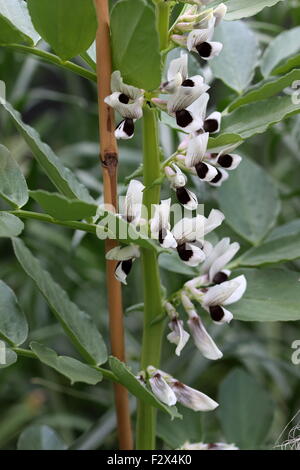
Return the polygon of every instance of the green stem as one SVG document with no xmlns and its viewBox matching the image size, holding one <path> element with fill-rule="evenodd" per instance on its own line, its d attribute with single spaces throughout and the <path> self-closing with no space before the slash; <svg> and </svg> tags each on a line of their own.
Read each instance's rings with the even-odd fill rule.
<svg viewBox="0 0 300 470">
<path fill-rule="evenodd" d="M 163 51 L 167 49 L 169 45 L 169 25 L 170 9 L 171 7 L 169 2 L 162 1 L 162 2 L 156 4 L 156 10 L 157 28 L 159 35 L 160 46 L 160 50 Z"/>
<path fill-rule="evenodd" d="M 142 346 L 141 368 L 145 370 L 150 364 L 159 368 L 161 351 L 161 344 L 164 322 L 153 322 L 162 312 L 161 287 L 157 257 L 155 253 L 147 249 L 142 249 L 142 263 L 144 287 L 144 322 Z M 157 121 L 157 117 L 155 109 L 146 106 L 144 110 L 143 121 L 143 143 L 144 165 L 144 186 L 150 186 L 160 175 L 160 155 L 158 143 Z M 138 406 L 137 429 L 137 449 L 155 449 L 156 409 L 141 401 Z M 144 193 L 143 203 L 150 219 L 152 205 L 159 203 L 160 197 L 160 186 L 156 185 Z"/>
<path fill-rule="evenodd" d="M 26 46 L 18 44 L 9 44 L 5 45 L 2 45 L 2 47 L 12 48 L 13 49 L 20 52 L 34 55 L 40 58 L 46 62 L 52 64 L 56 65 L 61 68 L 66 69 L 80 76 L 95 82 L 97 81 L 96 73 L 78 65 L 70 61 L 63 61 L 57 56 L 53 54 L 43 50 L 34 47 Z"/>
</svg>

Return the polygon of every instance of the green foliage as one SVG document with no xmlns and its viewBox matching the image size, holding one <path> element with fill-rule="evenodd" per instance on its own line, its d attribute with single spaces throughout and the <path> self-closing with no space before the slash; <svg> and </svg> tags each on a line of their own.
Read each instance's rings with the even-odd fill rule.
<svg viewBox="0 0 300 470">
<path fill-rule="evenodd" d="M 31 45 L 35 44 L 38 41 L 39 37 L 32 24 L 28 11 L 27 4 L 22 0 L 0 0 L 0 44 L 23 43 Z"/>
<path fill-rule="evenodd" d="M 24 225 L 22 221 L 17 217 L 12 214 L 5 212 L 0 212 L 0 238 L 7 237 L 16 237 L 21 234 L 24 228 Z"/>
<path fill-rule="evenodd" d="M 69 337 L 79 351 L 86 359 L 90 363 L 99 365 L 105 362 L 107 358 L 105 345 L 101 336 L 96 326 L 90 317 L 76 306 L 69 298 L 67 294 L 60 285 L 55 282 L 47 271 L 44 270 L 39 262 L 20 239 L 13 239 L 13 245 L 15 254 L 22 267 L 25 271 L 33 280 L 47 301 L 51 309 Z"/>
<path fill-rule="evenodd" d="M 36 29 L 44 40 L 49 43 L 59 57 L 66 60 L 86 51 L 92 43 L 95 37 L 97 25 L 96 15 L 93 3 L 93 0 L 50 0 L 27 0 L 30 15 L 33 23 Z"/>
<path fill-rule="evenodd" d="M 155 16 L 153 8 L 144 0 L 120 0 L 114 7 L 111 13 L 111 30 L 112 42 L 113 64 L 115 70 L 120 70 L 122 76 L 124 81 L 146 90 L 151 90 L 155 89 L 159 86 L 161 78 L 161 72 L 158 36 L 155 23 Z"/>
<path fill-rule="evenodd" d="M 285 73 L 300 64 L 300 48 L 299 44 L 300 34 L 300 27 L 297 27 L 282 33 L 275 38 L 269 45 L 265 51 L 261 61 L 261 69 L 264 77 L 271 75 L 273 75 Z"/>
<path fill-rule="evenodd" d="M 13 345 L 20 345 L 25 342 L 28 334 L 28 325 L 24 314 L 13 291 L 2 281 L 0 281 L 0 337 L 10 344 Z"/>
<path fill-rule="evenodd" d="M 83 382 L 94 386 L 102 380 L 102 375 L 100 371 L 98 371 L 90 366 L 79 361 L 71 357 L 63 356 L 58 356 L 55 351 L 37 342 L 31 342 L 30 347 L 42 363 L 52 368 L 69 379 L 73 385 L 77 382 Z"/>
<path fill-rule="evenodd" d="M 47 425 L 34 425 L 26 428 L 21 434 L 18 440 L 18 445 L 17 443 L 18 450 L 65 450 L 66 446 L 63 441 L 57 433 Z"/>
<path fill-rule="evenodd" d="M 272 422 L 274 410 L 274 405 L 270 399 L 269 393 L 248 374 L 240 369 L 234 369 L 225 379 L 220 387 L 219 400 L 220 406 L 218 410 L 219 419 L 224 432 L 227 443 L 233 442 L 241 449 L 258 449 L 263 447 L 266 441 L 267 435 Z"/>
<path fill-rule="evenodd" d="M 0 196 L 2 197 L 14 207 L 19 208 L 23 206 L 27 203 L 28 199 L 28 190 L 27 186 L 26 181 L 19 167 L 15 161 L 6 147 L 0 145 Z"/>
<path fill-rule="evenodd" d="M 284 0 L 251 0 L 251 2 L 248 0 L 217 0 L 208 6 L 213 6 L 217 5 L 221 3 L 225 3 L 228 8 L 228 12 L 226 16 L 226 20 L 235 20 L 255 15 L 265 8 L 267 7 L 271 7 L 275 5 L 279 2 Z"/>
</svg>

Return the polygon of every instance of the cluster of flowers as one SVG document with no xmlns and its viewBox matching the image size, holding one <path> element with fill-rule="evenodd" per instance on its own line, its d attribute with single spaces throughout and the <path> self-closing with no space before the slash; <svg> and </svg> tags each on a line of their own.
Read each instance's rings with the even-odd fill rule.
<svg viewBox="0 0 300 470">
<path fill-rule="evenodd" d="M 157 240 L 163 248 L 177 251 L 179 257 L 187 265 L 199 268 L 199 275 L 186 283 L 180 293 L 179 299 L 188 317 L 187 322 L 190 334 L 184 329 L 184 324 L 172 302 L 165 302 L 165 310 L 170 320 L 169 327 L 171 331 L 166 338 L 176 346 L 175 354 L 179 356 L 191 335 L 196 346 L 207 359 L 215 360 L 222 357 L 222 353 L 206 330 L 193 302 L 198 302 L 216 324 L 230 323 L 234 315 L 224 307 L 239 300 L 245 292 L 246 280 L 243 275 L 229 280 L 230 273 L 227 266 L 239 249 L 239 243 L 231 243 L 229 238 L 224 238 L 214 246 L 204 237 L 222 224 L 225 216 L 218 210 L 212 210 L 208 217 L 199 214 L 193 217 L 183 217 L 171 227 L 170 221 L 171 199 L 167 199 L 154 206 L 153 216 L 149 222 L 151 237 Z M 185 135 L 174 156 L 163 167 L 163 171 L 176 195 L 179 202 L 190 211 L 196 210 L 198 206 L 197 196 L 186 187 L 187 179 L 185 172 L 194 175 L 214 186 L 218 186 L 229 177 L 227 170 L 234 170 L 241 161 L 241 157 L 233 152 L 234 148 L 224 148 L 220 153 L 212 153 L 208 151 L 209 136 L 219 131 L 221 124 L 221 114 L 217 112 L 210 113 L 207 117 L 208 93 L 209 88 L 201 75 L 188 76 L 188 55 L 183 51 L 180 57 L 171 61 L 168 68 L 166 80 L 161 84 L 159 97 L 152 98 L 152 103 L 176 119 L 177 125 Z M 187 7 L 175 24 L 171 38 L 175 43 L 199 54 L 202 59 L 208 60 L 220 53 L 223 44 L 212 41 L 214 30 L 226 14 L 226 6 L 222 4 L 203 13 L 198 11 L 198 6 L 209 2 L 193 0 L 196 5 Z M 154 394 L 165 404 L 174 405 L 177 401 L 191 409 L 205 411 L 215 409 L 218 404 L 202 393 L 183 384 L 165 372 L 150 366 L 137 377 L 144 384 L 149 383 Z M 145 100 L 144 91 L 124 83 L 119 70 L 112 74 L 111 84 L 112 94 L 106 98 L 105 102 L 119 112 L 123 118 L 116 128 L 115 134 L 118 139 L 129 139 L 134 136 L 134 122 L 142 117 L 142 108 Z M 148 223 L 142 216 L 142 203 L 144 187 L 141 182 L 133 179 L 130 183 L 126 194 L 124 208 L 120 216 L 136 228 Z M 118 260 L 115 272 L 117 279 L 125 284 L 134 260 L 140 256 L 140 248 L 134 244 L 124 247 L 117 247 L 107 252 L 107 259 Z M 165 99 L 165 94 L 170 95 Z"/>
</svg>

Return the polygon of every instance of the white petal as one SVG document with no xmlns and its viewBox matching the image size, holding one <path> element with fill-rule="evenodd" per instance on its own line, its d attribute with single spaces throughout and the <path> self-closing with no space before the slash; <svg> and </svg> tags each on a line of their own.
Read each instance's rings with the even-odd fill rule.
<svg viewBox="0 0 300 470">
<path fill-rule="evenodd" d="M 149 379 L 149 381 L 152 391 L 157 398 L 162 402 L 168 405 L 169 406 L 174 406 L 177 400 L 174 392 L 161 375 L 157 372 L 154 376 Z"/>
<path fill-rule="evenodd" d="M 126 278 L 127 280 L 127 275 L 128 275 L 131 269 L 133 260 L 126 260 L 124 261 L 119 261 L 119 262 L 116 267 L 115 272 L 115 276 L 117 280 L 126 285 L 127 283 Z"/>
<path fill-rule="evenodd" d="M 131 139 L 134 135 L 134 123 L 132 119 L 124 119 L 124 120 L 120 122 L 115 131 L 115 135 L 116 139 L 121 139 L 126 140 Z"/>
<path fill-rule="evenodd" d="M 240 247 L 239 243 L 235 242 L 228 246 L 228 247 L 225 252 L 224 252 L 215 258 L 211 265 L 210 269 L 209 270 L 209 278 L 212 282 L 213 280 L 215 275 L 221 271 L 222 271 L 225 266 L 231 261 L 238 251 L 239 251 Z"/>
<path fill-rule="evenodd" d="M 244 275 L 242 275 L 233 279 L 234 282 L 238 283 L 238 286 L 234 293 L 223 302 L 223 305 L 229 305 L 238 301 L 239 301 L 244 294 L 246 290 L 247 286 L 247 281 Z"/>
<path fill-rule="evenodd" d="M 166 235 L 164 238 L 163 242 L 161 246 L 164 248 L 169 249 L 175 249 L 177 246 L 177 242 L 173 235 L 171 231 L 167 230 Z"/>
<path fill-rule="evenodd" d="M 177 356 L 180 356 L 182 350 L 188 341 L 190 336 L 184 329 L 183 325 L 183 321 L 176 318 L 174 318 L 168 325 L 172 332 L 167 335 L 167 339 L 172 343 L 176 344 L 177 346 L 175 352 Z"/>
<path fill-rule="evenodd" d="M 187 47 L 189 51 L 194 50 L 196 50 L 195 49 L 197 45 L 202 43 L 207 42 L 211 39 L 214 31 L 214 30 L 213 26 L 212 28 L 202 29 L 195 29 L 189 33 L 187 40 Z"/>
<path fill-rule="evenodd" d="M 111 260 L 116 260 L 120 261 L 129 260 L 134 258 L 138 258 L 140 255 L 140 251 L 138 246 L 134 245 L 128 245 L 130 246 L 122 247 L 118 246 L 113 248 L 106 253 L 106 259 Z"/>
<path fill-rule="evenodd" d="M 219 210 L 216 209 L 212 209 L 206 221 L 204 229 L 204 233 L 205 235 L 209 233 L 221 225 L 225 218 L 224 214 Z"/>
<path fill-rule="evenodd" d="M 222 306 L 223 313 L 223 317 L 221 319 L 215 320 L 212 318 L 214 323 L 219 325 L 221 324 L 230 323 L 232 321 L 233 317 L 232 313 L 228 310 L 226 309 Z"/>
<path fill-rule="evenodd" d="M 192 315 L 188 321 L 189 328 L 193 338 L 196 346 L 205 358 L 212 360 L 216 360 L 220 359 L 223 355 L 205 328 L 199 316 L 197 315 Z"/>
<path fill-rule="evenodd" d="M 173 235 L 176 240 L 185 242 L 186 241 L 194 241 L 196 236 L 195 229 L 195 218 L 191 218 L 185 217 L 178 221 L 175 225 L 172 230 Z"/>
<path fill-rule="evenodd" d="M 167 177 L 171 183 L 171 187 L 174 189 L 185 186 L 187 179 L 183 172 L 181 170 L 176 164 L 172 164 L 172 167 L 170 166 L 165 167 L 165 173 Z"/>
<path fill-rule="evenodd" d="M 204 93 L 209 89 L 209 86 L 205 84 L 202 76 L 198 75 L 190 78 L 183 83 L 173 95 L 169 98 L 168 105 L 168 112 L 172 115 L 178 111 L 183 110 L 187 108 L 194 102 Z M 186 82 L 194 84 L 193 86 L 183 86 Z"/>
<path fill-rule="evenodd" d="M 178 73 L 180 74 L 181 78 L 181 82 L 185 80 L 187 78 L 188 74 L 188 54 L 184 53 L 182 53 L 180 57 L 171 61 L 169 65 L 167 75 L 167 79 L 169 82 L 175 78 Z"/>
<path fill-rule="evenodd" d="M 222 168 L 226 168 L 226 170 L 233 170 L 237 168 L 241 162 L 242 161 L 242 157 L 236 154 L 230 154 L 221 152 L 218 156 L 217 159 L 217 164 L 221 166 Z"/>
<path fill-rule="evenodd" d="M 214 111 L 216 112 L 214 112 L 208 116 L 204 122 L 204 127 L 205 131 L 211 133 L 211 134 L 219 132 L 221 123 L 221 118 L 222 116 L 220 112 Z"/>
<path fill-rule="evenodd" d="M 133 222 L 139 220 L 141 216 L 142 206 L 143 195 L 143 191 L 145 187 L 140 181 L 134 179 L 130 181 L 127 191 L 124 203 L 124 213 L 125 219 L 129 222 Z"/>
<path fill-rule="evenodd" d="M 231 296 L 236 290 L 240 284 L 235 280 L 229 280 L 217 285 L 208 288 L 203 297 L 203 301 L 204 307 L 215 306 L 220 306 L 224 304 L 227 299 L 231 297 Z"/>
<path fill-rule="evenodd" d="M 218 7 L 214 9 L 213 14 L 216 20 L 215 22 L 215 26 L 218 26 L 222 20 L 225 16 L 227 11 L 227 6 L 223 3 L 221 3 Z"/>
<path fill-rule="evenodd" d="M 143 97 L 141 97 L 132 102 L 130 102 L 127 104 L 121 102 L 120 100 L 121 92 L 115 92 L 110 95 L 104 99 L 105 103 L 113 108 L 120 113 L 123 117 L 127 118 L 136 119 L 140 119 L 143 114 L 142 108 L 143 102 Z"/>
<path fill-rule="evenodd" d="M 219 55 L 223 48 L 223 44 L 219 42 L 210 42 L 206 43 L 209 44 L 211 48 L 210 56 L 206 57 L 201 56 L 202 58 L 206 60 L 210 60 L 215 57 Z"/>
<path fill-rule="evenodd" d="M 150 224 L 151 232 L 156 233 L 163 229 L 168 230 L 169 228 L 170 206 L 171 208 L 171 198 L 165 200 L 161 200 L 160 204 L 155 204 L 154 207 L 154 215 L 152 219 Z"/>
<path fill-rule="evenodd" d="M 217 169 L 213 166 L 205 162 L 201 161 L 195 165 L 195 170 L 196 174 L 200 179 L 201 181 L 205 181 L 209 182 L 213 180 L 216 176 L 218 173 Z"/>
<path fill-rule="evenodd" d="M 176 193 L 178 201 L 188 210 L 192 210 L 190 211 L 196 210 L 198 206 L 198 202 L 197 197 L 194 193 L 185 187 L 179 187 L 177 188 L 176 189 Z"/>
<path fill-rule="evenodd" d="M 209 135 L 208 133 L 199 133 L 199 134 L 192 137 L 189 142 L 185 161 L 187 167 L 193 167 L 202 160 L 207 150 L 208 141 Z"/>
<path fill-rule="evenodd" d="M 173 380 L 171 384 L 173 390 L 174 390 L 177 400 L 183 405 L 195 411 L 208 411 L 213 410 L 218 407 L 218 403 L 213 400 L 206 395 L 178 381 Z"/>
<path fill-rule="evenodd" d="M 209 184 L 216 187 L 220 187 L 223 183 L 223 182 L 227 180 L 229 176 L 228 172 L 222 168 L 218 168 L 218 173 L 216 177 L 214 179 L 209 182 Z"/>
<path fill-rule="evenodd" d="M 130 85 L 124 84 L 120 71 L 115 71 L 112 73 L 111 80 L 111 88 L 112 92 L 118 92 L 122 93 L 126 95 L 132 100 L 134 101 L 138 98 L 140 98 L 143 94 L 143 90 L 140 89 Z"/>
</svg>

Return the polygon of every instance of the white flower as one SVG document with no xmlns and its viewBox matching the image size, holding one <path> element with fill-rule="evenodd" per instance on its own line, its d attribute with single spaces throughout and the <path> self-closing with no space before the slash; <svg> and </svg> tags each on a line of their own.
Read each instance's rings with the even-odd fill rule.
<svg viewBox="0 0 300 470">
<path fill-rule="evenodd" d="M 187 181 L 186 177 L 177 165 L 173 164 L 172 163 L 172 167 L 170 166 L 165 167 L 165 173 L 167 177 L 171 184 L 171 188 L 175 191 L 178 200 L 186 209 L 191 210 L 195 210 L 198 205 L 198 201 L 196 195 L 185 187 Z"/>
<path fill-rule="evenodd" d="M 197 52 L 202 59 L 209 60 L 215 56 L 219 55 L 222 49 L 223 45 L 219 42 L 215 42 L 211 41 L 213 36 L 216 23 L 219 24 L 222 18 L 223 12 L 223 9 L 217 10 L 216 16 L 210 14 L 199 23 L 200 28 L 192 30 L 189 34 L 187 38 L 187 47 L 189 51 Z"/>
<path fill-rule="evenodd" d="M 145 187 L 140 181 L 132 179 L 129 184 L 128 187 L 124 202 L 123 214 L 123 218 L 129 223 L 131 223 L 136 226 L 141 222 L 142 205 L 143 195 L 143 191 Z"/>
<path fill-rule="evenodd" d="M 228 323 L 232 320 L 233 316 L 231 312 L 224 308 L 224 306 L 234 303 L 241 299 L 247 287 L 247 282 L 244 275 L 241 275 L 233 279 L 208 288 L 205 292 L 201 300 L 202 307 L 209 312 L 213 321 L 218 324 L 223 323 Z"/>
<path fill-rule="evenodd" d="M 191 105 L 195 101 L 204 93 L 210 88 L 204 81 L 203 77 L 198 74 L 183 81 L 181 85 L 177 89 L 173 95 L 171 95 L 168 101 L 168 111 L 170 115 L 176 116 L 177 124 L 181 127 L 186 127 L 185 123 L 182 118 L 182 112 Z"/>
<path fill-rule="evenodd" d="M 119 112 L 124 119 L 116 128 L 115 135 L 117 139 L 131 139 L 134 133 L 134 122 L 142 117 L 142 107 L 144 99 L 144 91 L 138 88 L 125 84 L 124 83 L 119 71 L 113 71 L 111 79 L 111 87 L 112 93 L 104 99 L 104 102 Z"/>
<path fill-rule="evenodd" d="M 177 244 L 175 239 L 170 231 L 170 225 L 169 221 L 170 213 L 171 200 L 170 198 L 166 200 L 162 200 L 160 204 L 154 205 L 154 215 L 150 222 L 150 228 L 152 237 L 158 239 L 162 247 L 167 248 L 176 248 Z"/>
<path fill-rule="evenodd" d="M 212 360 L 216 360 L 221 359 L 223 355 L 211 337 L 208 333 L 203 324 L 200 317 L 194 311 L 194 314 L 191 314 L 188 322 L 189 328 L 195 344 L 199 351 L 208 359 Z"/>
<path fill-rule="evenodd" d="M 180 356 L 182 350 L 188 341 L 190 336 L 184 329 L 183 323 L 184 322 L 177 317 L 178 316 L 173 316 L 170 321 L 168 325 L 171 331 L 167 336 L 167 339 L 172 343 L 176 344 L 177 346 L 175 352 L 177 356 Z"/>
<path fill-rule="evenodd" d="M 218 407 L 218 403 L 213 400 L 209 397 L 201 392 L 186 385 L 175 379 L 171 380 L 170 385 L 176 396 L 178 402 L 186 407 L 191 409 L 195 411 L 210 411 L 215 409 Z"/>
<path fill-rule="evenodd" d="M 177 400 L 176 396 L 174 392 L 163 377 L 158 370 L 151 366 L 147 367 L 147 371 L 150 376 L 149 381 L 152 391 L 157 398 L 162 402 L 169 406 L 175 405 Z"/>
<path fill-rule="evenodd" d="M 185 163 L 187 167 L 192 167 L 196 166 L 200 161 L 201 163 L 203 159 L 207 150 L 208 141 L 209 137 L 209 133 L 205 132 L 207 133 L 202 133 L 196 134 L 190 138 L 187 149 Z"/>
<path fill-rule="evenodd" d="M 108 251 L 106 255 L 106 259 L 111 260 L 117 260 L 118 262 L 115 269 L 115 275 L 116 279 L 126 285 L 127 283 L 127 276 L 130 272 L 132 267 L 133 261 L 140 256 L 140 251 L 138 246 L 132 245 L 128 245 L 130 246 L 122 247 L 118 246 Z"/>
<path fill-rule="evenodd" d="M 218 154 L 212 154 L 211 157 L 214 161 L 215 160 L 216 164 L 223 168 L 227 170 L 233 170 L 237 168 L 241 162 L 242 160 L 241 156 L 231 153 L 228 149 L 224 149 Z"/>
<path fill-rule="evenodd" d="M 230 271 L 224 269 L 227 264 L 231 261 L 238 251 L 240 247 L 239 243 L 235 242 L 230 245 L 230 238 L 226 237 L 221 240 L 214 246 L 206 257 L 205 263 L 201 266 L 201 272 L 207 275 L 208 281 L 215 284 L 219 284 L 227 280 L 230 273 Z"/>
<path fill-rule="evenodd" d="M 180 57 L 171 61 L 168 68 L 167 75 L 167 81 L 161 85 L 161 90 L 170 93 L 174 93 L 182 83 L 183 81 L 187 79 L 188 73 L 188 55 L 182 52 Z"/>
</svg>

